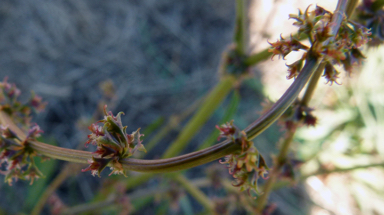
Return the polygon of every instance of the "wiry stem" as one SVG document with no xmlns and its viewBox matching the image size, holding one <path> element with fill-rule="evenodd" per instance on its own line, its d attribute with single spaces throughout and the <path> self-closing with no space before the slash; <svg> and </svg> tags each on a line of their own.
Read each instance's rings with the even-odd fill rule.
<svg viewBox="0 0 384 215">
<path fill-rule="evenodd" d="M 241 148 L 239 145 L 228 140 L 226 140 L 209 148 L 180 156 L 171 158 L 155 160 L 143 160 L 130 158 L 120 161 L 123 165 L 124 169 L 141 172 L 152 172 L 156 173 L 176 171 L 190 168 L 210 162 L 232 153 Z M 254 138 L 274 122 L 278 119 L 278 118 L 291 104 L 307 82 L 318 66 L 319 60 L 315 58 L 310 58 L 292 85 L 268 112 L 245 129 L 250 140 Z M 94 155 L 90 152 L 62 148 L 35 141 L 31 141 L 30 146 L 40 154 L 53 158 L 72 162 L 83 163 L 87 163 L 90 158 Z M 0 120 L 3 125 L 8 125 L 21 139 L 25 138 L 24 132 L 14 124 L 7 114 L 3 112 L 0 112 Z"/>
<path fill-rule="evenodd" d="M 296 130 L 296 128 L 287 131 L 287 136 L 282 145 L 282 147 L 276 160 L 276 163 L 271 173 L 270 172 L 270 177 L 266 183 L 263 190 L 263 195 L 259 198 L 257 207 L 256 212 L 257 214 L 261 214 L 267 202 L 270 193 L 280 173 L 281 169 L 284 164 L 292 141 Z M 346 10 L 347 2 L 346 0 L 339 0 L 331 22 L 333 27 L 331 31 L 333 36 L 329 39 L 324 42 L 323 45 L 327 45 L 330 41 L 334 39 L 337 33 L 342 21 L 344 17 L 344 11 Z M 320 77 L 323 69 L 323 63 L 317 69 L 314 76 L 311 80 L 303 97 L 302 104 L 306 105 L 308 104 Z"/>
</svg>

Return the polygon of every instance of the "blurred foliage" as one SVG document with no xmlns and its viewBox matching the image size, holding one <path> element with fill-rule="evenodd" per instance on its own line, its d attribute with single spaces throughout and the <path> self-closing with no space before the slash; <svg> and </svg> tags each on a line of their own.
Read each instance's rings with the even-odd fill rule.
<svg viewBox="0 0 384 215">
<path fill-rule="evenodd" d="M 319 121 L 315 128 L 302 128 L 297 133 L 296 151 L 301 159 L 308 161 L 302 168 L 302 174 L 307 175 L 322 169 L 349 168 L 360 165 L 366 165 L 384 162 L 383 155 L 384 147 L 383 142 L 384 132 L 384 84 L 384 63 L 382 59 L 384 48 L 367 49 L 366 60 L 363 66 L 352 73 L 350 77 L 344 77 L 342 86 L 324 87 L 320 86 L 314 97 L 314 101 Z M 317 201 L 317 205 L 323 205 L 325 209 L 336 214 L 384 214 L 384 183 L 382 179 L 384 174 L 384 169 L 379 167 L 364 169 L 359 169 L 346 173 L 334 174 L 336 178 L 324 176 L 319 176 L 320 180 L 331 190 L 333 203 L 327 206 L 324 199 Z M 337 207 L 337 203 L 342 205 L 347 200 L 336 194 L 345 189 L 355 200 L 346 204 L 348 208 Z M 337 190 L 332 187 L 336 180 L 344 181 Z M 326 192 L 325 188 L 319 191 L 316 195 L 320 196 Z"/>
</svg>

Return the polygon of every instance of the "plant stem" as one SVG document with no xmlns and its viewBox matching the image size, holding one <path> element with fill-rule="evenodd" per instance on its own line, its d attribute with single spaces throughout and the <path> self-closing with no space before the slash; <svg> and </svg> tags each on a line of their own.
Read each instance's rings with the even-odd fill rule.
<svg viewBox="0 0 384 215">
<path fill-rule="evenodd" d="M 305 92 L 302 99 L 301 100 L 301 105 L 306 106 L 308 106 L 310 100 L 316 88 L 320 78 L 324 69 L 325 65 L 324 63 L 321 63 L 312 77 L 309 83 L 308 84 Z"/>
<path fill-rule="evenodd" d="M 180 122 L 181 122 L 196 110 L 201 103 L 203 99 L 202 100 L 201 98 L 196 101 L 189 107 L 183 112 L 181 114 L 175 115 L 170 116 L 168 121 L 166 125 L 161 128 L 149 142 L 145 144 L 145 147 L 148 152 L 153 149 L 153 147 L 171 131 L 179 126 Z"/>
<path fill-rule="evenodd" d="M 276 163 L 273 169 L 269 175 L 269 178 L 264 186 L 263 193 L 258 200 L 257 204 L 256 213 L 257 214 L 261 214 L 261 213 L 264 208 L 266 204 L 271 191 L 280 173 L 281 169 L 285 163 L 287 154 L 288 154 L 290 145 L 292 141 L 295 134 L 296 128 L 287 131 L 286 136 L 283 142 L 282 147 L 277 158 L 276 159 Z"/>
<path fill-rule="evenodd" d="M 258 119 L 250 125 L 244 130 L 246 133 L 249 140 L 253 139 L 261 133 L 277 120 L 293 102 L 296 99 L 300 92 L 308 81 L 319 65 L 320 60 L 314 57 L 310 56 L 307 60 L 302 70 L 298 76 L 292 84 L 288 89 L 274 105 L 264 114 Z"/>
<path fill-rule="evenodd" d="M 236 19 L 235 32 L 234 39 L 236 46 L 237 52 L 242 55 L 243 54 L 245 54 L 246 43 L 245 42 L 245 34 L 246 28 L 245 30 L 246 22 L 246 14 L 245 10 L 246 0 L 236 0 Z"/>
<path fill-rule="evenodd" d="M 266 204 L 271 191 L 280 173 L 280 171 L 286 160 L 286 156 L 289 150 L 290 145 L 293 139 L 296 129 L 296 128 L 287 131 L 287 136 L 283 143 L 282 147 L 276 160 L 275 166 L 270 174 L 269 178 L 264 187 L 263 191 L 263 195 L 259 198 L 258 203 L 256 210 L 256 214 L 261 214 Z M 337 33 L 344 15 L 344 11 L 346 10 L 347 2 L 346 0 L 339 0 L 331 22 L 333 27 L 331 31 L 334 36 L 324 42 L 323 45 L 327 45 L 336 35 Z M 302 104 L 308 104 L 315 88 L 321 75 L 322 70 L 324 65 L 321 64 L 316 70 L 316 74 L 311 80 L 305 92 Z"/>
<path fill-rule="evenodd" d="M 163 158 L 173 157 L 177 155 L 185 148 L 187 144 L 195 135 L 201 128 L 213 113 L 226 97 L 233 87 L 235 80 L 233 77 L 228 75 L 224 77 L 208 95 L 204 100 L 202 105 L 197 112 L 193 117 L 182 130 L 178 136 L 175 141 L 172 142 L 164 154 Z"/>
<path fill-rule="evenodd" d="M 53 193 L 68 177 L 70 175 L 75 173 L 81 169 L 78 164 L 70 163 L 70 165 L 66 165 L 65 167 L 55 178 L 49 185 L 45 190 L 43 194 L 40 197 L 38 201 L 33 209 L 31 213 L 31 215 L 39 215 L 44 207 L 45 204 L 47 200 Z"/>
<path fill-rule="evenodd" d="M 352 17 L 353 14 L 355 10 L 357 5 L 359 2 L 359 0 L 349 0 L 348 3 L 347 8 L 345 13 L 346 13 L 347 18 Z M 382 4 L 382 6 L 384 5 L 384 1 L 382 0 L 381 0 Z M 378 2 L 377 0 L 375 3 Z"/>
<path fill-rule="evenodd" d="M 268 58 L 272 56 L 272 52 L 269 52 L 269 48 L 268 48 L 256 53 L 251 55 L 244 60 L 244 63 L 248 66 L 252 66 L 257 64 L 263 61 L 268 59 Z"/>
<path fill-rule="evenodd" d="M 179 183 L 188 191 L 190 195 L 196 199 L 199 203 L 205 207 L 205 209 L 213 213 L 215 205 L 213 201 L 212 201 L 198 188 L 182 175 L 180 174 L 173 178 Z"/>
<path fill-rule="evenodd" d="M 156 173 L 176 171 L 190 168 L 216 160 L 241 148 L 239 145 L 227 140 L 206 149 L 187 154 L 180 156 L 167 159 L 151 160 L 144 160 L 129 158 L 121 161 L 125 170 L 129 170 L 143 172 L 152 172 Z M 312 57 L 306 61 L 305 66 L 291 86 L 269 111 L 245 129 L 250 140 L 254 138 L 274 122 L 278 119 L 278 118 L 292 103 L 319 65 L 319 59 Z M 94 155 L 90 152 L 62 148 L 35 141 L 30 141 L 30 146 L 38 153 L 53 158 L 72 162 L 85 163 Z M 19 138 L 24 139 L 25 135 L 23 131 L 15 125 L 6 113 L 0 111 L 0 121 L 4 126 L 8 125 L 11 130 L 17 134 Z M 208 104 L 212 105 L 212 101 L 208 100 L 215 95 L 217 95 L 217 91 L 222 92 L 229 92 L 227 88 L 234 79 L 225 79 L 227 83 L 221 84 L 219 90 L 211 92 L 207 99 Z M 176 150 L 169 150 L 168 156 L 171 156 L 183 147 L 176 146 Z M 207 116 L 204 112 L 208 109 L 205 104 L 199 111 L 203 115 Z M 216 105 L 218 100 L 222 100 L 222 98 L 212 98 Z M 188 134 L 182 138 L 184 141 L 192 135 Z M 198 124 L 204 123 L 199 119 L 194 121 Z M 191 126 L 191 130 L 197 131 L 196 127 Z M 174 143 L 180 143 L 176 141 Z"/>
</svg>

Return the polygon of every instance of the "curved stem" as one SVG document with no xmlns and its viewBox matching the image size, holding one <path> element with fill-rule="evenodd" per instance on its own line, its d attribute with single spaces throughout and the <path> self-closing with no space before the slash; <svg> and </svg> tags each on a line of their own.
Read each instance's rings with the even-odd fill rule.
<svg viewBox="0 0 384 215">
<path fill-rule="evenodd" d="M 141 172 L 151 172 L 155 173 L 176 171 L 190 168 L 213 161 L 242 148 L 237 144 L 228 140 L 205 149 L 180 156 L 171 158 L 155 160 L 143 160 L 130 158 L 122 160 L 122 162 L 124 169 Z M 307 62 L 297 78 L 291 86 L 269 111 L 245 129 L 249 139 L 253 139 L 279 118 L 279 117 L 292 103 L 319 65 L 319 59 L 313 57 L 305 61 Z M 49 157 L 66 161 L 81 163 L 87 163 L 90 158 L 94 155 L 90 152 L 63 148 L 50 145 L 36 141 L 30 141 L 30 146 L 39 153 Z M 6 113 L 0 111 L 0 120 L 3 125 L 8 125 L 22 140 L 26 136 L 22 130 L 15 125 Z"/>
<path fill-rule="evenodd" d="M 275 104 L 273 105 L 271 109 L 250 125 L 244 130 L 246 133 L 249 140 L 253 139 L 266 129 L 279 118 L 292 103 L 296 99 L 300 92 L 308 81 L 319 65 L 320 59 L 313 57 L 309 57 L 311 58 L 307 59 L 305 65 L 300 73 L 294 82 Z"/>
</svg>

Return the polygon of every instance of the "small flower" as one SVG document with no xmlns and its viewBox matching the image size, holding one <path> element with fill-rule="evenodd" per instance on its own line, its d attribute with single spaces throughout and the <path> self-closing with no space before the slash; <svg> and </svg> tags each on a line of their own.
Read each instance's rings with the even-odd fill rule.
<svg viewBox="0 0 384 215">
<path fill-rule="evenodd" d="M 110 163 L 112 163 L 111 169 L 112 171 L 109 175 L 109 176 L 113 174 L 118 175 L 122 175 L 126 176 L 125 173 L 125 172 L 122 165 L 119 161 L 115 160 L 114 160 Z"/>
<path fill-rule="evenodd" d="M 8 186 L 12 186 L 13 181 L 18 181 L 18 179 L 20 179 L 24 180 L 24 177 L 20 169 L 15 168 L 13 169 L 12 169 L 8 171 L 6 176 L 5 178 L 5 182 L 6 182 L 10 185 Z"/>
<path fill-rule="evenodd" d="M 7 139 L 10 139 L 15 138 L 19 139 L 16 134 L 17 133 L 15 133 L 11 130 L 10 130 L 8 126 L 6 126 L 0 125 L 0 131 L 3 137 Z"/>
<path fill-rule="evenodd" d="M 145 134 L 140 134 L 140 128 L 135 131 L 131 133 L 133 134 L 127 135 L 129 148 L 133 150 L 129 153 L 132 154 L 134 154 L 136 150 L 141 151 L 146 153 L 146 150 L 143 144 L 142 143 L 143 141 L 139 139 Z"/>
<path fill-rule="evenodd" d="M 92 133 L 88 135 L 88 139 L 85 144 L 86 148 L 88 144 L 91 144 L 96 145 L 98 138 L 104 136 L 105 134 L 103 130 L 103 127 L 97 125 L 97 123 L 93 124 L 91 124 L 88 128 Z"/>
<path fill-rule="evenodd" d="M 326 84 L 329 83 L 330 83 L 331 86 L 334 83 L 341 85 L 337 81 L 339 73 L 330 63 L 327 63 L 325 66 L 323 77 L 325 77 L 327 81 Z"/>
<path fill-rule="evenodd" d="M 30 101 L 29 100 L 30 106 L 31 106 L 38 112 L 40 112 L 44 110 L 47 104 L 47 102 L 42 102 L 42 97 L 41 97 L 37 95 L 33 92 L 32 91 L 32 95 Z"/>
<path fill-rule="evenodd" d="M 289 79 L 296 78 L 299 73 L 301 69 L 303 64 L 303 60 L 299 60 L 290 65 L 285 65 L 289 68 L 288 70 L 289 74 L 287 75 L 287 79 Z"/>
<path fill-rule="evenodd" d="M 274 43 L 267 42 L 272 46 L 268 51 L 273 53 L 271 58 L 274 59 L 272 58 L 276 55 L 281 55 L 284 60 L 285 58 L 285 56 L 289 54 L 292 51 L 297 51 L 301 49 L 304 50 L 308 50 L 309 48 L 301 43 L 295 38 L 291 35 L 291 39 L 289 40 L 285 40 L 281 35 L 280 37 L 281 39 Z"/>
<path fill-rule="evenodd" d="M 356 20 L 357 22 L 362 24 L 366 29 L 370 29 L 370 35 L 366 34 L 369 38 L 371 40 L 367 41 L 369 46 L 377 46 L 382 43 L 383 43 L 384 39 L 384 11 L 382 7 L 380 8 L 375 7 L 373 3 L 375 1 L 368 0 L 364 0 L 361 4 L 356 10 L 355 15 L 356 13 Z M 364 40 L 364 36 L 362 39 Z M 363 33 L 364 35 L 364 30 Z"/>
<path fill-rule="evenodd" d="M 220 132 L 218 139 L 219 141 L 222 138 L 227 138 L 227 139 L 235 135 L 236 129 L 233 124 L 233 119 L 231 122 L 227 122 L 219 127 L 217 124 L 216 127 Z"/>
<path fill-rule="evenodd" d="M 105 169 L 105 168 L 111 160 L 112 159 L 98 158 L 94 158 L 94 157 L 90 160 L 88 160 L 89 165 L 90 164 L 87 168 L 83 169 L 82 168 L 82 172 L 91 171 L 91 173 L 94 177 L 97 174 L 100 178 L 100 174 L 103 169 Z"/>
<path fill-rule="evenodd" d="M 97 154 L 98 155 L 102 158 L 106 157 L 107 156 L 114 156 L 118 155 L 118 151 L 110 147 L 108 147 L 104 145 L 99 145 L 101 146 L 98 146 L 96 151 L 94 152 L 93 153 L 93 154 Z"/>
<path fill-rule="evenodd" d="M 41 178 L 45 176 L 40 172 L 40 170 L 35 166 L 36 165 L 31 163 L 28 168 L 23 174 L 24 178 L 31 181 L 30 184 L 31 185 L 33 184 L 34 180 L 40 178 Z"/>
<path fill-rule="evenodd" d="M 33 126 L 28 130 L 27 139 L 34 139 L 41 136 L 40 133 L 43 133 L 43 129 L 42 131 L 39 126 L 35 123 L 35 125 Z"/>
</svg>

